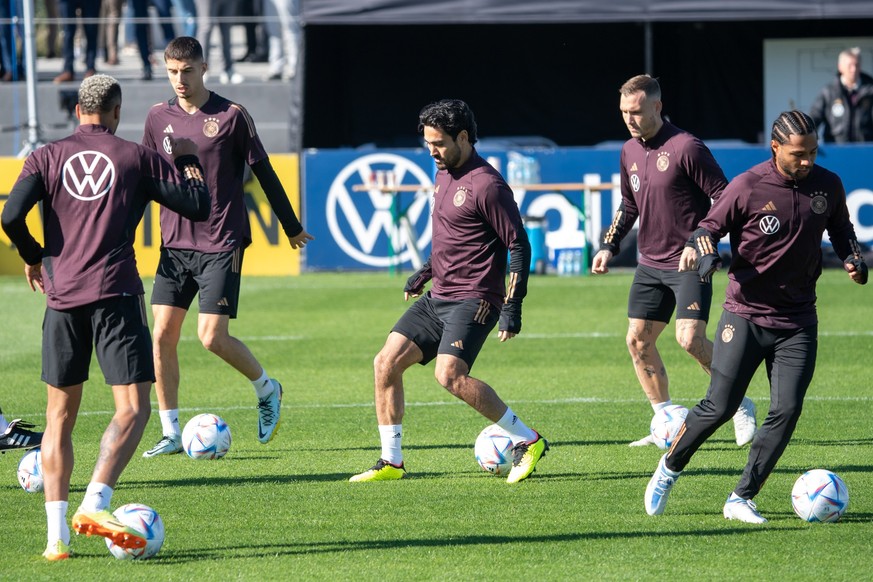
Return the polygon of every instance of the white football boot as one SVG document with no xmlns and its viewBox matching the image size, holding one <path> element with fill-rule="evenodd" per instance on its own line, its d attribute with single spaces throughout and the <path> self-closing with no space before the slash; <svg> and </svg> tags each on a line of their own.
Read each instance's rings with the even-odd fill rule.
<svg viewBox="0 0 873 582">
<path fill-rule="evenodd" d="M 757 511 L 756 504 L 750 500 L 743 499 L 732 492 L 724 505 L 723 514 L 726 519 L 742 521 L 746 523 L 759 524 L 766 523 L 768 520 L 761 516 L 761 514 Z"/>
<path fill-rule="evenodd" d="M 744 397 L 738 409 L 733 418 L 736 442 L 738 446 L 744 446 L 752 441 L 757 431 L 756 412 L 756 406 L 748 397 Z"/>
</svg>

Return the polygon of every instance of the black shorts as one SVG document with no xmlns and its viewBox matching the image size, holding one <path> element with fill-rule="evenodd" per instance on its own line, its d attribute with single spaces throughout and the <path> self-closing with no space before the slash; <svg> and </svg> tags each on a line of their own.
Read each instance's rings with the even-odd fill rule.
<svg viewBox="0 0 873 582">
<path fill-rule="evenodd" d="M 243 248 L 238 248 L 232 251 L 213 253 L 205 253 L 198 251 L 162 248 L 151 298 L 151 305 L 167 305 L 188 310 L 195 295 L 199 294 L 199 313 L 227 315 L 231 318 L 237 317 L 243 255 Z"/>
<path fill-rule="evenodd" d="M 498 321 L 500 313 L 498 309 L 483 299 L 474 299 L 454 301 L 433 298 L 429 291 L 414 303 L 399 320 L 392 330 L 412 340 L 423 352 L 422 365 L 427 364 L 439 354 L 449 354 L 464 360 L 471 369 L 486 339 Z"/>
<path fill-rule="evenodd" d="M 698 271 L 681 272 L 670 270 L 661 270 L 639 264 L 636 270 L 628 301 L 628 318 L 639 319 L 668 323 L 675 308 L 677 319 L 708 320 L 712 299 L 712 282 L 701 282 Z"/>
<path fill-rule="evenodd" d="M 42 363 L 42 380 L 48 384 L 57 387 L 75 386 L 88 380 L 92 351 L 92 347 L 96 347 L 96 355 L 107 385 L 124 385 L 143 382 L 154 382 L 155 376 L 151 342 L 143 295 L 113 297 L 61 312 L 47 307 L 43 324 Z"/>
</svg>

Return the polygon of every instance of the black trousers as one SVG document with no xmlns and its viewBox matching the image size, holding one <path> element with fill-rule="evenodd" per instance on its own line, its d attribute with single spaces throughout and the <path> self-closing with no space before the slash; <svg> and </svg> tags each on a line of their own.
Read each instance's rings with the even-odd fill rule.
<svg viewBox="0 0 873 582">
<path fill-rule="evenodd" d="M 713 352 L 711 382 L 705 398 L 689 411 L 683 431 L 668 453 L 666 465 L 671 470 L 683 470 L 699 447 L 722 425 L 732 418 L 737 410 L 758 367 L 764 361 L 770 385 L 771 402 L 767 416 L 752 443 L 748 460 L 739 483 L 733 492 L 746 499 L 751 499 L 760 491 L 788 444 L 801 414 L 804 397 L 814 374 L 817 351 L 817 325 L 791 330 L 764 328 L 725 310 L 716 330 Z"/>
</svg>

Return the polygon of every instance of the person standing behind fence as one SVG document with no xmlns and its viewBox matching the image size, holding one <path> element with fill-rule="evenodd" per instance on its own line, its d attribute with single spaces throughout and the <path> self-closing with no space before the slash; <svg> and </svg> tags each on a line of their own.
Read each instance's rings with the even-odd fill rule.
<svg viewBox="0 0 873 582">
<path fill-rule="evenodd" d="M 74 42 L 77 28 L 77 8 L 83 21 L 82 25 L 85 41 L 84 57 L 86 70 L 84 74 L 85 79 L 96 73 L 96 59 L 98 40 L 98 27 L 97 20 L 100 14 L 100 6 L 101 0 L 59 0 L 58 4 L 60 16 L 66 20 L 63 26 L 63 65 L 62 72 L 54 78 L 53 83 L 63 83 L 75 80 L 74 66 L 75 54 Z"/>
<path fill-rule="evenodd" d="M 621 204 L 610 227 L 605 231 L 599 251 L 593 259 L 592 272 L 596 274 L 607 273 L 609 260 L 619 252 L 621 242 L 639 218 L 639 263 L 631 286 L 628 304 L 629 327 L 626 339 L 637 377 L 655 412 L 671 404 L 668 379 L 656 342 L 676 309 L 676 340 L 709 374 L 712 355 L 712 342 L 705 337 L 712 296 L 711 282 L 702 282 L 694 274 L 677 272 L 683 245 L 710 207 L 710 199 L 717 199 L 727 184 L 727 179 L 707 147 L 698 139 L 662 118 L 661 88 L 657 80 L 648 75 L 638 75 L 628 80 L 620 89 L 620 108 L 624 122 L 632 137 L 623 146 L 620 159 Z M 745 399 L 734 420 L 736 443 L 741 446 L 751 441 L 755 433 L 755 407 L 751 400 Z M 654 445 L 654 438 L 649 434 L 629 446 Z"/>
<path fill-rule="evenodd" d="M 76 108 L 79 125 L 71 136 L 39 148 L 29 155 L 2 211 L 2 226 L 25 263 L 24 274 L 30 287 L 47 295 L 43 325 L 42 378 L 47 388 L 46 429 L 41 442 L 48 544 L 43 556 L 52 562 L 70 557 L 70 532 L 66 519 L 74 456 L 72 437 L 94 350 L 106 381 L 111 387 L 116 410 L 100 442 L 100 451 L 81 504 L 72 518 L 72 528 L 78 533 L 103 536 L 124 548 L 145 547 L 144 534 L 118 521 L 110 511 L 113 489 L 138 445 L 150 415 L 150 393 L 155 374 L 144 301 L 144 288 L 137 269 L 133 244 L 136 229 L 151 199 L 197 221 L 209 216 L 210 200 L 193 141 L 174 140 L 173 164 L 149 148 L 114 136 L 120 120 L 121 89 L 115 78 L 96 74 L 81 83 Z M 33 238 L 26 223 L 27 214 L 40 203 L 44 247 Z"/>
<path fill-rule="evenodd" d="M 873 77 L 861 71 L 861 49 L 856 47 L 840 51 L 838 58 L 836 79 L 824 86 L 810 108 L 810 116 L 817 127 L 821 128 L 823 141 L 838 143 L 863 142 L 873 141 Z"/>
<path fill-rule="evenodd" d="M 296 75 L 298 61 L 300 34 L 300 27 L 297 19 L 299 0 L 264 0 L 264 6 L 269 48 L 268 58 L 269 64 L 267 80 L 291 79 Z"/>
<path fill-rule="evenodd" d="M 204 61 L 209 62 L 213 32 L 217 29 L 219 33 L 223 69 L 219 76 L 220 84 L 239 84 L 244 82 L 245 78 L 234 70 L 234 62 L 231 49 L 231 29 L 233 25 L 233 21 L 237 16 L 237 0 L 195 0 L 198 19 L 198 33 L 197 38 L 202 48 Z"/>
</svg>

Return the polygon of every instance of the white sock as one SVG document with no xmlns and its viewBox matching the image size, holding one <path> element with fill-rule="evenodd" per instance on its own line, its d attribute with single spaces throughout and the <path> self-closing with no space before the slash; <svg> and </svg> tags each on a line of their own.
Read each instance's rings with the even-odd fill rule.
<svg viewBox="0 0 873 582">
<path fill-rule="evenodd" d="M 262 370 L 262 374 L 258 379 L 251 382 L 259 399 L 263 399 L 270 395 L 273 391 L 274 387 L 268 375 L 265 370 Z"/>
<path fill-rule="evenodd" d="M 177 436 L 181 435 L 181 431 L 179 421 L 179 409 L 171 409 L 169 410 L 160 410 L 159 415 L 162 427 L 162 434 L 166 436 Z"/>
<path fill-rule="evenodd" d="M 4 434 L 8 427 L 8 423 L 5 418 L 3 414 L 0 414 L 0 434 Z"/>
<path fill-rule="evenodd" d="M 46 512 L 48 529 L 47 534 L 48 544 L 60 539 L 66 544 L 70 544 L 70 530 L 66 519 L 68 507 L 68 501 L 53 501 L 51 502 L 45 502 L 45 508 Z"/>
<path fill-rule="evenodd" d="M 533 442 L 537 437 L 537 433 L 533 430 L 525 425 L 513 412 L 508 406 L 506 412 L 496 424 L 506 431 L 509 434 L 514 445 L 523 442 Z"/>
<path fill-rule="evenodd" d="M 403 458 L 401 446 L 402 442 L 402 424 L 394 425 L 378 425 L 382 449 L 381 458 L 393 465 L 401 465 L 403 462 Z"/>
<path fill-rule="evenodd" d="M 87 487 L 85 495 L 80 508 L 87 512 L 92 512 L 101 511 L 110 507 L 113 489 L 102 483 L 91 481 Z"/>
<path fill-rule="evenodd" d="M 652 405 L 654 412 L 656 413 L 660 410 L 668 406 L 672 405 L 672 401 L 673 400 L 669 399 L 666 401 L 661 403 L 653 404 Z"/>
</svg>

